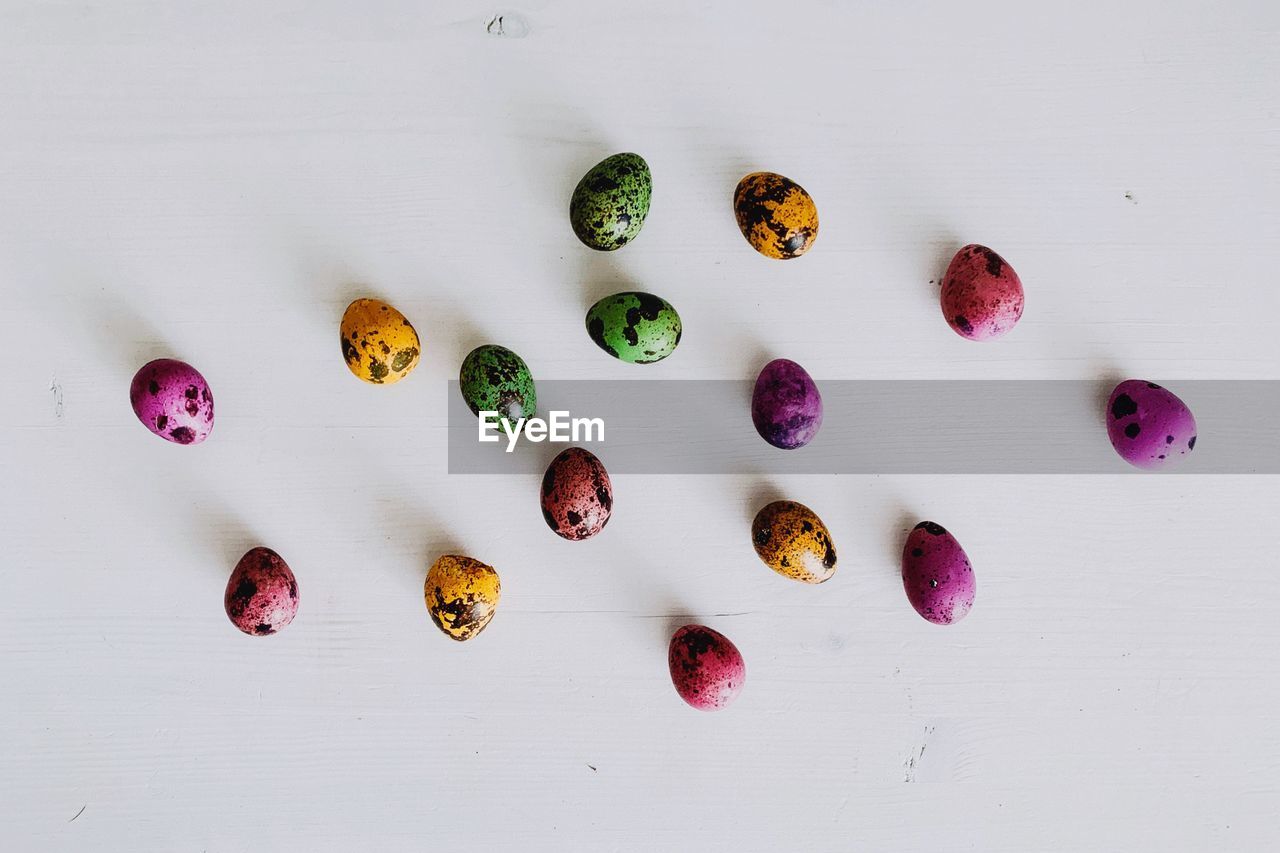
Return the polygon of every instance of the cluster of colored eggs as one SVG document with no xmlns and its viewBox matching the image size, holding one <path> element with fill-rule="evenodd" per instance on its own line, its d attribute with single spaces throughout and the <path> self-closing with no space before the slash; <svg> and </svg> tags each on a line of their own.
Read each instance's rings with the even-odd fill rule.
<svg viewBox="0 0 1280 853">
<path fill-rule="evenodd" d="M 636 239 L 649 213 L 653 179 L 646 161 L 634 153 L 612 155 L 589 170 L 573 191 L 569 209 L 572 230 L 587 247 L 613 252 Z M 1011 266 L 990 248 L 974 244 L 959 249 L 942 278 L 941 305 L 947 324 L 963 338 L 986 342 L 1007 333 L 1023 315 L 1024 297 L 1021 281 Z M 1139 468 L 1160 468 L 1194 449 L 1197 427 L 1189 409 L 1171 392 L 1151 382 L 1128 380 L 1116 386 L 1107 404 L 1107 433 L 1118 455 Z M 909 532 L 903 548 L 901 574 L 907 600 L 924 619 L 943 626 L 961 620 L 973 606 L 977 586 L 971 563 L 956 538 L 938 524 L 924 520 Z M 740 180 L 733 197 L 734 214 L 744 238 L 763 256 L 783 260 L 797 258 L 811 249 L 819 231 L 816 205 L 806 189 L 778 173 L 755 172 Z M 208 437 L 214 425 L 214 400 L 208 384 L 196 368 L 175 359 L 159 359 L 142 366 L 131 383 L 130 396 L 135 415 L 152 433 L 179 445 L 198 444 Z M 669 301 L 649 293 L 629 290 L 604 297 L 589 308 L 584 321 L 589 338 L 608 354 L 626 363 L 651 364 L 670 357 L 682 338 L 681 318 Z M 407 376 L 419 362 L 423 346 L 411 322 L 393 306 L 367 297 L 350 303 L 340 322 L 341 355 L 353 375 L 371 384 L 394 384 Z M 539 488 L 541 512 L 550 529 L 565 540 L 581 541 L 599 534 L 610 520 L 614 503 L 612 482 L 601 460 L 583 447 L 569 447 L 552 459 Z M 836 549 L 829 529 L 811 508 L 785 499 L 760 508 L 751 525 L 751 542 L 762 563 L 784 577 L 807 584 L 825 583 L 836 571 Z M 823 406 L 818 386 L 801 364 L 782 358 L 767 363 L 756 377 L 750 411 L 754 428 L 768 444 L 787 451 L 812 443 L 822 426 Z M 497 570 L 469 556 L 443 555 L 427 571 L 423 594 L 431 621 L 449 638 L 463 642 L 482 632 L 496 613 L 501 587 Z M 272 635 L 290 624 L 298 611 L 299 587 L 294 573 L 277 552 L 259 546 L 244 554 L 230 575 L 224 598 L 226 614 L 237 629 L 254 636 Z M 741 692 L 745 679 L 744 657 L 728 638 L 704 625 L 686 625 L 675 632 L 669 645 L 669 670 L 678 694 L 691 706 L 706 711 L 725 707 Z M 537 390 L 527 362 L 511 349 L 489 343 L 468 353 L 459 372 L 460 392 L 471 412 L 494 411 L 510 423 L 536 414 Z"/>
</svg>

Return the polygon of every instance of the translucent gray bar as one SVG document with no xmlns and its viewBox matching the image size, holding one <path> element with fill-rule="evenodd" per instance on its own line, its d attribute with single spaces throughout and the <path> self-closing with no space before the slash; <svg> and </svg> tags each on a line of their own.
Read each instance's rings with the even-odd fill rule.
<svg viewBox="0 0 1280 853">
<path fill-rule="evenodd" d="M 605 425 L 605 441 L 582 444 L 598 455 L 611 473 L 682 474 L 1141 474 L 1112 451 L 1105 428 L 1104 407 L 1115 381 L 818 381 L 824 404 L 824 423 L 814 442 L 797 450 L 779 450 L 765 443 L 754 430 L 750 415 L 751 382 L 710 380 L 550 381 L 537 382 L 539 417 L 559 409 L 576 418 L 601 418 Z M 1199 436 L 1193 453 L 1159 474 L 1280 474 L 1280 381 L 1224 380 L 1176 381 L 1156 377 L 1151 380 L 1175 392 L 1196 415 Z M 448 459 L 450 474 L 541 473 L 551 458 L 569 444 L 519 442 L 513 452 L 505 452 L 507 442 L 480 444 L 476 418 L 462 401 L 457 382 L 449 382 Z"/>
</svg>

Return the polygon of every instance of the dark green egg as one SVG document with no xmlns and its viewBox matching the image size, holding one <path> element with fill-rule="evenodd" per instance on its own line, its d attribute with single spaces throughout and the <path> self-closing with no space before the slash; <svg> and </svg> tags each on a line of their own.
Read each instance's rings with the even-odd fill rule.
<svg viewBox="0 0 1280 853">
<path fill-rule="evenodd" d="M 487 344 L 476 348 L 465 357 L 460 373 L 460 391 L 470 410 L 477 415 L 482 411 L 497 411 L 500 417 L 513 424 L 520 419 L 533 416 L 536 411 L 536 392 L 533 378 L 524 360 L 515 352 L 499 345 Z"/>
<path fill-rule="evenodd" d="M 570 202 L 570 221 L 576 235 L 588 247 L 602 251 L 614 251 L 636 238 L 642 227 L 650 207 L 652 188 L 652 178 L 648 165 L 642 157 L 633 153 L 619 153 L 606 158 L 586 173 L 575 189 Z"/>
<path fill-rule="evenodd" d="M 624 362 L 642 364 L 657 362 L 671 355 L 681 338 L 682 326 L 679 316 L 672 305 L 658 296 L 641 292 L 622 292 L 601 299 L 592 306 L 586 315 L 586 326 L 591 339 L 602 349 Z"/>
</svg>

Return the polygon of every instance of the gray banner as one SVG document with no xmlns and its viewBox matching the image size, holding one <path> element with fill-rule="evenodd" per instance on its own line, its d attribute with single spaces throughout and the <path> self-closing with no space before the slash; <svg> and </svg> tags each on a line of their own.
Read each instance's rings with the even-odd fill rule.
<svg viewBox="0 0 1280 853">
<path fill-rule="evenodd" d="M 604 422 L 604 440 L 577 442 L 597 454 L 611 473 L 684 474 L 847 473 L 870 474 L 1105 474 L 1142 473 L 1122 460 L 1109 445 L 1104 418 L 1105 403 L 1115 381 L 819 381 L 824 404 L 824 424 L 811 445 L 794 450 L 779 450 L 765 443 L 754 430 L 750 413 L 752 382 L 707 380 L 543 381 L 538 381 L 538 417 L 546 418 L 556 409 L 574 418 L 597 418 Z M 1194 452 L 1159 473 L 1206 474 L 1280 474 L 1280 381 L 1169 381 L 1152 379 L 1177 394 L 1195 414 L 1199 435 Z M 449 382 L 448 472 L 460 474 L 541 473 L 552 456 L 573 443 L 529 442 L 522 436 L 509 453 L 507 436 L 498 430 L 499 442 L 480 443 L 477 420 L 461 398 L 457 382 Z"/>
</svg>

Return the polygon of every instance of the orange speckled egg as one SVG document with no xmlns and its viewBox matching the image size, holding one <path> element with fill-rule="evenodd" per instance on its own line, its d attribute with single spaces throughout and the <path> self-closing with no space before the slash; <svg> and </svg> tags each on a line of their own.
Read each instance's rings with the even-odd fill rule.
<svg viewBox="0 0 1280 853">
<path fill-rule="evenodd" d="M 812 247 L 818 232 L 818 216 L 815 203 L 807 191 L 797 183 L 781 175 L 769 172 L 756 172 L 747 175 L 740 181 L 735 192 L 733 206 L 739 228 L 750 245 L 763 255 L 775 259 L 792 259 L 804 254 Z"/>
<path fill-rule="evenodd" d="M 344 313 L 341 324 L 341 341 L 343 357 L 352 373 L 362 380 L 375 384 L 393 384 L 408 375 L 419 362 L 421 344 L 416 331 L 410 322 L 394 307 L 375 299 L 357 299 L 350 304 Z"/>
<path fill-rule="evenodd" d="M 834 575 L 836 567 L 836 552 L 829 531 L 819 517 L 805 505 L 792 501 L 775 501 L 762 508 L 756 515 L 752 525 L 753 542 L 756 552 L 764 563 L 783 576 L 806 583 L 817 584 L 824 582 Z"/>
</svg>

